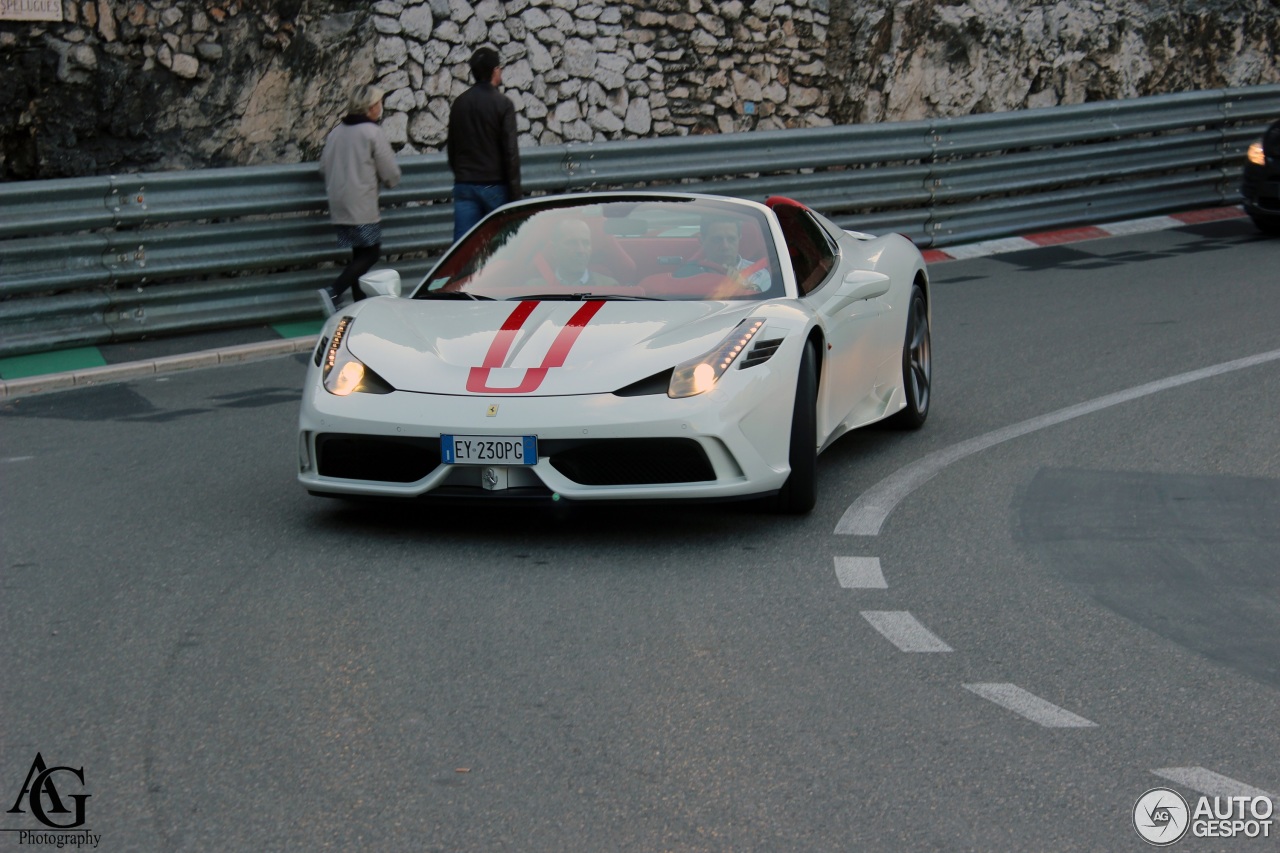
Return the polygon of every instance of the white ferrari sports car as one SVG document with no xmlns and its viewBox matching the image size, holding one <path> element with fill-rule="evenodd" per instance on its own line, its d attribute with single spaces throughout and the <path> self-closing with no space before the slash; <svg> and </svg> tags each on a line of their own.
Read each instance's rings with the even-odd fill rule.
<svg viewBox="0 0 1280 853">
<path fill-rule="evenodd" d="M 370 272 L 360 282 L 369 295 L 329 317 L 308 370 L 299 419 L 299 480 L 311 494 L 333 496 L 562 500 L 717 500 L 764 497 L 780 512 L 804 513 L 816 503 L 816 456 L 850 429 L 887 419 L 905 428 L 919 428 L 928 415 L 931 387 L 930 292 L 927 268 L 919 251 L 907 238 L 847 232 L 797 201 L 775 196 L 764 203 L 698 194 L 615 192 L 542 197 L 508 205 L 492 213 L 449 249 L 422 281 L 405 289 L 393 270 Z"/>
</svg>

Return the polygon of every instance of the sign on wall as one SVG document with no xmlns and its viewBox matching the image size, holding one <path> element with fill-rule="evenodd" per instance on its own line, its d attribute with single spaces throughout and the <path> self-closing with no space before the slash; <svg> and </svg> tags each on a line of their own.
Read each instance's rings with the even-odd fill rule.
<svg viewBox="0 0 1280 853">
<path fill-rule="evenodd" d="M 63 21 L 62 0 L 0 0 L 0 20 L 39 21 Z"/>
</svg>

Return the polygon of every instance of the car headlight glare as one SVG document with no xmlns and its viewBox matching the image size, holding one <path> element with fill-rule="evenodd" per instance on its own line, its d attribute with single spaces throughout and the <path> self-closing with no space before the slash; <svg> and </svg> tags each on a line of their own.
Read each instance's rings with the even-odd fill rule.
<svg viewBox="0 0 1280 853">
<path fill-rule="evenodd" d="M 764 326 L 764 319 L 748 318 L 740 323 L 717 347 L 702 356 L 679 365 L 674 369 L 667 393 L 670 398 L 682 398 L 704 393 L 714 388 L 719 379 L 745 349 L 750 341 Z"/>
<path fill-rule="evenodd" d="M 1251 144 L 1248 149 L 1247 156 L 1248 161 L 1252 164 L 1260 166 L 1265 166 L 1265 155 L 1263 149 L 1262 141 L 1258 141 Z"/>
<path fill-rule="evenodd" d="M 353 318 L 344 316 L 336 327 L 325 354 L 322 366 L 324 387 L 331 393 L 338 396 L 347 396 L 354 392 L 381 394 L 390 393 L 393 389 L 389 384 L 352 355 L 345 346 L 345 340 Z"/>
<path fill-rule="evenodd" d="M 330 389 L 335 394 L 339 396 L 346 396 L 358 388 L 364 375 L 364 366 L 357 361 L 349 360 L 338 371 Z"/>
</svg>

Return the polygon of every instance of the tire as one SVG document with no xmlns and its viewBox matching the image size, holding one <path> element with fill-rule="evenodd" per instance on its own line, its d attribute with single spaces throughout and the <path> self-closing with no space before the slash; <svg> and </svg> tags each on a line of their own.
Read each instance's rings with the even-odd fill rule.
<svg viewBox="0 0 1280 853">
<path fill-rule="evenodd" d="M 1249 215 L 1257 229 L 1262 233 L 1274 236 L 1280 235 L 1280 216 L 1273 217 L 1260 214 L 1256 214 L 1250 211 Z"/>
<path fill-rule="evenodd" d="M 815 505 L 817 497 L 816 472 L 817 467 L 816 426 L 816 404 L 818 380 L 817 359 L 813 345 L 806 344 L 798 373 L 790 431 L 789 460 L 791 471 L 781 490 L 772 498 L 771 509 L 777 513 L 797 515 L 809 513 Z"/>
<path fill-rule="evenodd" d="M 902 378 L 907 405 L 888 420 L 891 425 L 900 429 L 915 430 L 923 426 L 928 414 L 931 398 L 931 337 L 928 311 L 923 292 L 917 284 L 912 289 L 909 305 L 902 359 Z"/>
</svg>

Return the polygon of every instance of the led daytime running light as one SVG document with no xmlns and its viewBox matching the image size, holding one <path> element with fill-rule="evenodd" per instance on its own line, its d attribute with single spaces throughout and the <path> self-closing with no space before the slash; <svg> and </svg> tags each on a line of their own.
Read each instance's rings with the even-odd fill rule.
<svg viewBox="0 0 1280 853">
<path fill-rule="evenodd" d="M 388 383 L 367 367 L 345 347 L 345 340 L 354 318 L 348 316 L 341 319 L 334 331 L 332 340 L 327 349 L 322 367 L 322 384 L 327 391 L 336 396 L 344 397 L 354 393 L 386 394 L 394 390 Z"/>
<path fill-rule="evenodd" d="M 349 326 L 352 321 L 352 317 L 344 316 L 340 321 L 334 331 L 323 365 L 324 375 L 326 379 L 336 363 L 337 356 Z"/>
<path fill-rule="evenodd" d="M 694 396 L 711 390 L 716 383 L 764 326 L 765 320 L 756 318 L 746 318 L 714 349 L 703 356 L 680 365 L 674 369 L 668 392 L 668 397 L 675 398 Z"/>
</svg>

